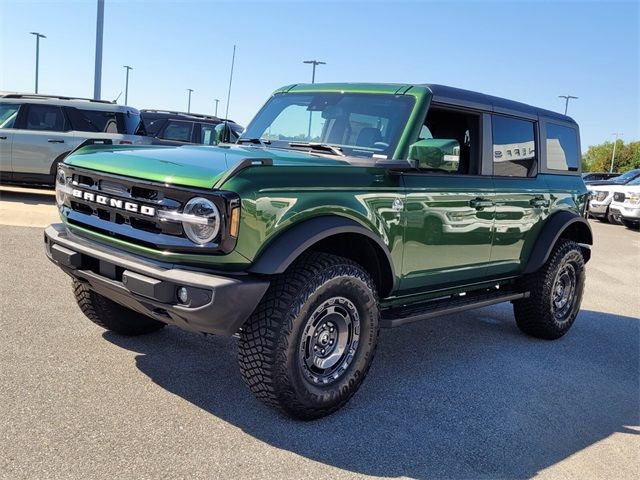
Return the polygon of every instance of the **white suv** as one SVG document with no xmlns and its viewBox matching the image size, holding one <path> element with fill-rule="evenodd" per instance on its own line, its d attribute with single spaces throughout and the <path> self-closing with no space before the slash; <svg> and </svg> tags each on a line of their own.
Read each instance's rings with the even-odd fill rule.
<svg viewBox="0 0 640 480">
<path fill-rule="evenodd" d="M 87 139 L 109 139 L 115 144 L 130 144 L 151 143 L 151 139 L 145 136 L 144 126 L 138 110 L 106 101 L 57 96 L 0 92 L 0 182 L 21 183 L 53 184 L 57 165 L 72 150 Z"/>
</svg>

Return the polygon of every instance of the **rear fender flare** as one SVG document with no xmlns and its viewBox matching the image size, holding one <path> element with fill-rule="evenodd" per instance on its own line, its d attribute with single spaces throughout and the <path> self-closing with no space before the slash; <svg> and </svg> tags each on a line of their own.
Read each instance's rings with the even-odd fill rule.
<svg viewBox="0 0 640 480">
<path fill-rule="evenodd" d="M 566 211 L 561 211 L 551 216 L 546 222 L 538 236 L 525 267 L 523 273 L 526 274 L 535 272 L 545 264 L 558 240 L 562 237 L 570 238 L 574 240 L 582 246 L 585 259 L 587 262 L 590 257 L 590 251 L 589 246 L 593 244 L 593 235 L 588 221 L 583 217 L 572 212 Z"/>
</svg>

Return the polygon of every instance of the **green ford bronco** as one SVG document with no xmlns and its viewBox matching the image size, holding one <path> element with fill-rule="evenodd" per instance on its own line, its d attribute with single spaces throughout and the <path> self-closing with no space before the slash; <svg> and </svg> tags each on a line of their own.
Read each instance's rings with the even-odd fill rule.
<svg viewBox="0 0 640 480">
<path fill-rule="evenodd" d="M 512 302 L 517 325 L 526 335 L 555 340 L 568 332 L 579 310 L 593 236 L 584 215 L 588 195 L 580 174 L 579 126 L 566 116 L 508 100 L 439 85 L 317 84 L 287 86 L 276 91 L 234 145 L 164 147 L 87 144 L 69 155 L 57 172 L 56 196 L 62 223 L 49 226 L 44 233 L 47 256 L 73 278 L 74 297 L 89 320 L 120 335 L 148 334 L 170 324 L 196 332 L 239 337 L 239 367 L 246 383 L 258 399 L 299 419 L 318 418 L 340 409 L 359 388 L 373 360 L 380 327 L 390 327 L 503 302 Z M 223 141 L 227 132 L 222 123 L 216 135 Z"/>
</svg>

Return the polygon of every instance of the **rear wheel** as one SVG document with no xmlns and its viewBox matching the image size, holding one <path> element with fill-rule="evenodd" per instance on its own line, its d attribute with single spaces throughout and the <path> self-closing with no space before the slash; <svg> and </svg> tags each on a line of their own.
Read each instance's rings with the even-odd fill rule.
<svg viewBox="0 0 640 480">
<path fill-rule="evenodd" d="M 585 276 L 584 261 L 581 248 L 576 242 L 566 239 L 560 239 L 544 265 L 536 272 L 525 277 L 522 282 L 522 288 L 530 293 L 529 298 L 513 302 L 515 318 L 518 326 L 525 334 L 544 339 L 556 339 L 561 337 L 567 332 L 574 322 L 579 310 L 583 293 Z"/>
<path fill-rule="evenodd" d="M 322 253 L 310 253 L 295 262 L 285 273 L 274 280 L 266 295 L 241 332 L 239 346 L 239 364 L 244 380 L 256 397 L 268 405 L 300 419 L 313 419 L 327 415 L 341 408 L 359 388 L 368 371 L 376 349 L 379 317 L 378 300 L 372 280 L 363 268 L 348 259 Z"/>
<path fill-rule="evenodd" d="M 136 336 L 151 333 L 164 327 L 165 324 L 127 308 L 91 290 L 84 284 L 74 280 L 73 285 L 74 294 L 78 305 L 87 318 L 100 327 L 119 334 L 129 336 Z"/>
</svg>

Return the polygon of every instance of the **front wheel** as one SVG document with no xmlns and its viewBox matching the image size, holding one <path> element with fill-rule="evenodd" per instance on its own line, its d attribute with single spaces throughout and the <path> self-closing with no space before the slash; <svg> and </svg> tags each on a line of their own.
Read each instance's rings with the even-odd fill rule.
<svg viewBox="0 0 640 480">
<path fill-rule="evenodd" d="M 567 332 L 574 322 L 580 308 L 584 287 L 585 275 L 584 260 L 581 248 L 576 242 L 566 239 L 561 239 L 554 248 L 547 261 L 538 271 L 525 277 L 522 282 L 522 288 L 530 292 L 529 298 L 518 300 L 513 303 L 516 322 L 521 331 L 528 335 L 545 339 L 556 339 L 561 337 Z"/>
<path fill-rule="evenodd" d="M 84 283 L 74 280 L 73 285 L 74 295 L 78 305 L 87 318 L 97 325 L 107 330 L 126 336 L 136 336 L 151 333 L 163 328 L 166 324 L 153 319 L 125 307 L 99 294 L 87 287 Z"/>
<path fill-rule="evenodd" d="M 378 298 L 371 278 L 363 268 L 348 259 L 322 253 L 310 253 L 297 260 L 285 273 L 274 280 L 265 296 L 241 332 L 239 344 L 239 365 L 244 380 L 256 397 L 268 405 L 299 419 L 315 419 L 332 413 L 342 407 L 358 389 L 367 374 L 375 352 L 379 328 Z"/>
</svg>

